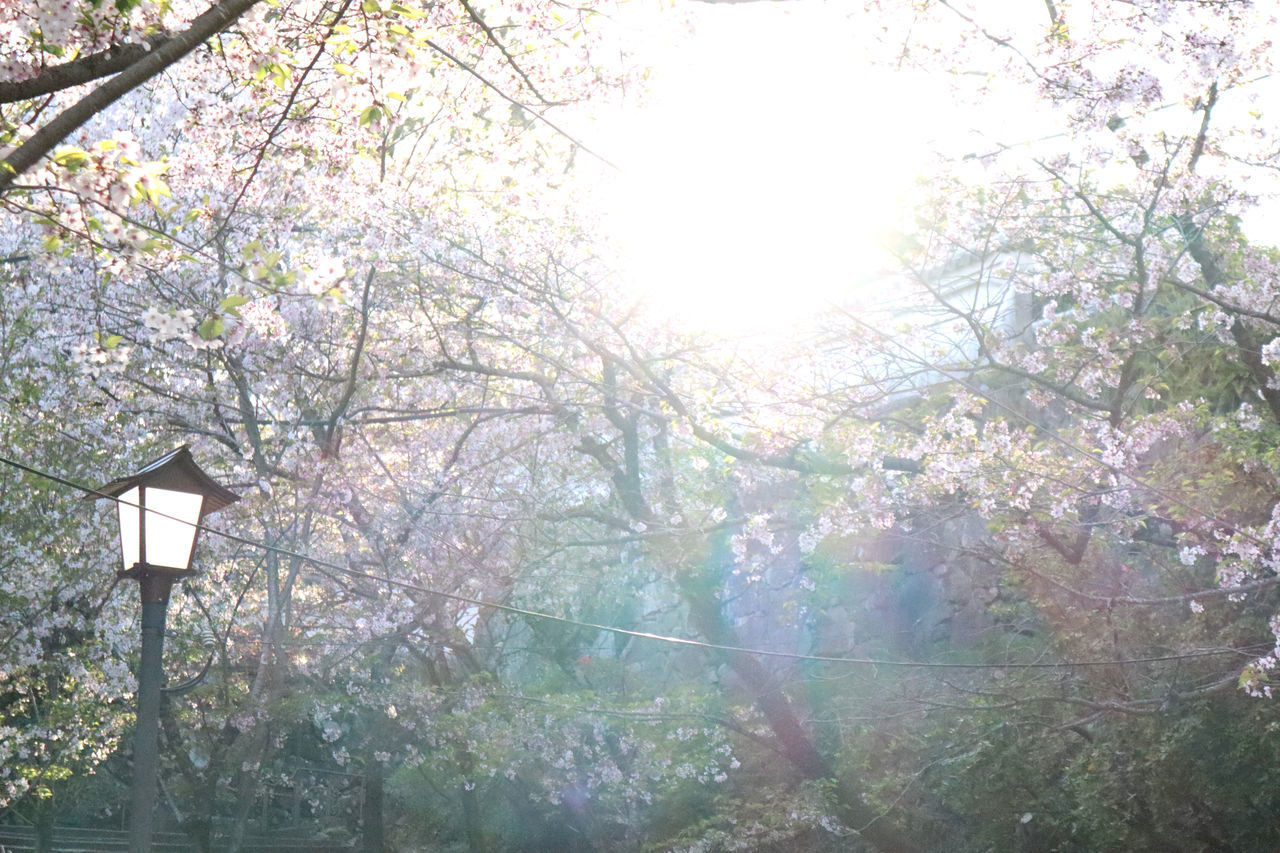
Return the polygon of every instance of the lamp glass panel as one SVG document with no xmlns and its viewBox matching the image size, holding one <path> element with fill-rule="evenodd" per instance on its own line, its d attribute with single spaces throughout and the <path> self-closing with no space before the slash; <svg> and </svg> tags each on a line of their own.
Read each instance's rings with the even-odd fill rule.
<svg viewBox="0 0 1280 853">
<path fill-rule="evenodd" d="M 190 560 L 203 500 L 200 494 L 148 487 L 146 491 L 146 549 L 145 560 L 149 565 L 179 569 L 187 568 Z"/>
<path fill-rule="evenodd" d="M 124 569 L 129 569 L 140 561 L 139 520 L 139 488 L 135 487 L 118 496 L 117 507 L 118 511 L 122 560 Z"/>
</svg>

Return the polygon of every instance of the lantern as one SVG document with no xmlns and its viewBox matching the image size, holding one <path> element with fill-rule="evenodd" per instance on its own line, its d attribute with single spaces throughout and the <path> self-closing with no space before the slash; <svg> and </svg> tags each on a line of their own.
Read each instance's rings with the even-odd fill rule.
<svg viewBox="0 0 1280 853">
<path fill-rule="evenodd" d="M 160 573 L 175 579 L 192 573 L 190 566 L 200 522 L 205 516 L 239 499 L 236 495 L 218 484 L 195 463 L 188 448 L 184 445 L 152 462 L 133 475 L 115 480 L 99 490 L 99 496 L 117 497 L 123 577 L 135 577 L 145 573 Z"/>
</svg>

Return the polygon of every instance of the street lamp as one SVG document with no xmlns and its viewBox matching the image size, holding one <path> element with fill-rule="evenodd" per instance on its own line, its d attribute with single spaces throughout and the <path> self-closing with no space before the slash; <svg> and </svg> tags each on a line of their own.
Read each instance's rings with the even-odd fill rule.
<svg viewBox="0 0 1280 853">
<path fill-rule="evenodd" d="M 239 499 L 236 495 L 218 484 L 196 465 L 186 444 L 148 464 L 134 475 L 114 480 L 101 488 L 94 497 L 116 499 L 119 520 L 122 567 L 117 576 L 138 581 L 142 608 L 141 658 L 139 667 L 130 835 L 131 853 L 150 852 L 155 797 L 164 628 L 168 602 L 173 582 L 196 573 L 190 566 L 200 522 L 205 516 Z"/>
</svg>

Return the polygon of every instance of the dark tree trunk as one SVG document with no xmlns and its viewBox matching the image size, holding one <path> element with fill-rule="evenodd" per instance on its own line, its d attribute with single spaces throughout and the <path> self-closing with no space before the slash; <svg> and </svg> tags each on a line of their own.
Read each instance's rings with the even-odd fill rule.
<svg viewBox="0 0 1280 853">
<path fill-rule="evenodd" d="M 462 804 L 464 829 L 469 851 L 473 853 L 486 853 L 486 847 L 484 841 L 484 836 L 480 823 L 479 805 L 474 783 L 467 782 L 462 785 L 460 792 Z"/>
<path fill-rule="evenodd" d="M 383 764 L 371 756 L 366 764 L 366 768 L 362 823 L 363 823 L 363 853 L 381 853 L 385 850 L 384 805 L 385 774 Z"/>
<path fill-rule="evenodd" d="M 35 813 L 35 853 L 53 853 L 54 807 L 53 796 L 37 798 Z"/>
</svg>

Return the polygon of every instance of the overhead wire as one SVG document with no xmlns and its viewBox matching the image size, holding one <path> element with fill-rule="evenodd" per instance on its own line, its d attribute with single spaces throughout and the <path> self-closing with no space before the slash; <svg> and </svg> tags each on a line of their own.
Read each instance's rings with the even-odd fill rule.
<svg viewBox="0 0 1280 853">
<path fill-rule="evenodd" d="M 1073 661 L 981 662 L 923 661 L 808 654 L 721 644 L 585 621 L 441 590 L 388 577 L 380 577 L 344 566 L 332 561 L 198 523 L 191 525 L 199 531 L 258 549 L 306 562 L 316 568 L 337 572 L 350 578 L 529 618 L 657 642 L 730 654 L 752 655 L 812 663 L 927 669 L 994 670 L 1095 668 L 1171 662 L 1228 655 L 1254 657 L 1253 651 L 1232 648 L 1194 649 L 1179 653 L 1132 658 Z M 185 524 L 191 523 L 151 508 L 142 506 L 0 454 L 0 463 L 97 498 L 106 499 Z"/>
</svg>

